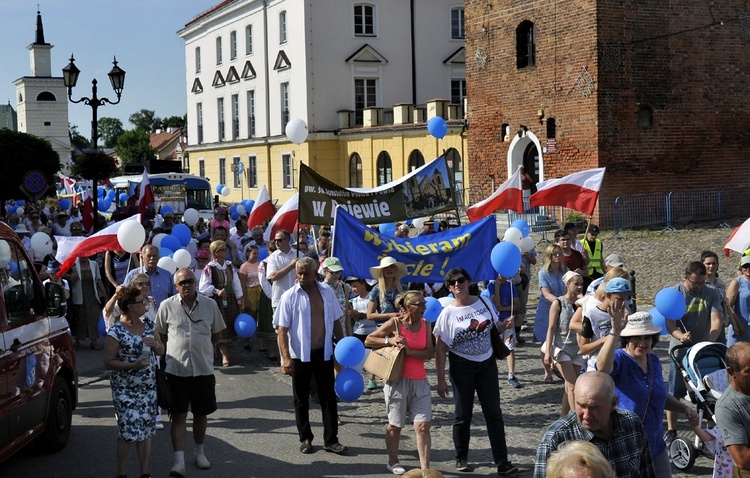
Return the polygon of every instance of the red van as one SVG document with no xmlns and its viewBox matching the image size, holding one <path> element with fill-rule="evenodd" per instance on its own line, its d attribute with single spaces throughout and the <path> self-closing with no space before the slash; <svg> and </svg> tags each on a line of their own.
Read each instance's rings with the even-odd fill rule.
<svg viewBox="0 0 750 478">
<path fill-rule="evenodd" d="M 35 439 L 43 452 L 59 452 L 66 444 L 70 435 L 72 412 L 77 404 L 77 375 L 74 349 L 66 316 L 64 290 L 60 285 L 52 283 L 43 285 L 21 241 L 9 226 L 0 222 L 0 285 L 2 289 L 0 296 L 0 463 Z"/>
</svg>

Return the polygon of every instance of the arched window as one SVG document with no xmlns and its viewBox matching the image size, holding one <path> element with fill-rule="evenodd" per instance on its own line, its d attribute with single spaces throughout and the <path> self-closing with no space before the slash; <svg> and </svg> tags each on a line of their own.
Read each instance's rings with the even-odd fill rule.
<svg viewBox="0 0 750 478">
<path fill-rule="evenodd" d="M 653 114 L 651 108 L 647 106 L 641 106 L 638 111 L 638 127 L 642 129 L 647 129 L 652 127 L 653 123 Z"/>
<path fill-rule="evenodd" d="M 535 25 L 530 21 L 527 20 L 520 23 L 516 30 L 517 48 L 517 68 L 521 69 L 526 67 L 535 65 L 535 45 L 536 41 L 535 34 Z"/>
<path fill-rule="evenodd" d="M 424 156 L 422 154 L 419 150 L 415 150 L 410 153 L 409 159 L 409 167 L 408 172 L 411 172 L 419 168 L 425 164 Z"/>
<path fill-rule="evenodd" d="M 462 159 L 458 151 L 454 148 L 451 148 L 446 151 L 445 156 L 449 174 L 453 183 L 454 189 L 455 190 L 463 189 L 463 172 Z"/>
<path fill-rule="evenodd" d="M 349 165 L 349 187 L 354 188 L 363 188 L 362 169 L 362 161 L 360 156 L 358 153 L 354 153 L 350 156 Z"/>
<path fill-rule="evenodd" d="M 377 160 L 377 185 L 379 186 L 387 183 L 392 181 L 392 162 L 390 156 L 387 152 L 383 151 L 378 155 Z"/>
<path fill-rule="evenodd" d="M 43 91 L 38 94 L 36 100 L 39 101 L 56 101 L 56 98 L 54 94 L 48 91 Z"/>
</svg>

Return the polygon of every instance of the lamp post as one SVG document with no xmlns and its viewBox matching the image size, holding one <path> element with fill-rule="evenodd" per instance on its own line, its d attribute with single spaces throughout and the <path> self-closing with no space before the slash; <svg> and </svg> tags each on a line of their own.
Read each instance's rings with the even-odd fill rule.
<svg viewBox="0 0 750 478">
<path fill-rule="evenodd" d="M 72 95 L 72 90 L 76 85 L 80 71 L 75 65 L 73 55 L 71 55 L 70 62 L 67 66 L 62 69 L 63 73 L 64 84 L 68 90 L 68 99 L 73 103 L 83 103 L 92 107 L 91 138 L 92 146 L 95 152 L 98 148 L 98 118 L 97 113 L 98 107 L 108 103 L 114 105 L 119 103 L 124 86 L 125 76 L 126 72 L 119 67 L 115 56 L 113 63 L 113 67 L 108 74 L 113 89 L 117 96 L 117 101 L 112 101 L 107 98 L 98 98 L 97 93 L 97 79 L 92 79 L 92 93 L 91 97 L 82 97 L 77 100 L 73 100 Z M 94 233 L 98 230 L 97 224 L 98 210 L 98 194 L 96 181 L 94 181 L 92 192 L 92 198 L 94 218 Z"/>
</svg>

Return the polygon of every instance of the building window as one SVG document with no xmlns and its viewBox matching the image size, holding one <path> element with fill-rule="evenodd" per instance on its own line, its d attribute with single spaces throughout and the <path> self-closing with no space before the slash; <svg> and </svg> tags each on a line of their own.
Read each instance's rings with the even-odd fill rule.
<svg viewBox="0 0 750 478">
<path fill-rule="evenodd" d="M 219 161 L 219 183 L 223 185 L 226 185 L 226 158 L 220 156 Z"/>
<path fill-rule="evenodd" d="M 245 44 L 246 55 L 251 55 L 253 52 L 252 29 L 252 25 L 247 25 L 245 28 L 245 34 L 246 46 Z"/>
<path fill-rule="evenodd" d="M 195 72 L 198 73 L 201 71 L 201 51 L 200 47 L 196 47 L 195 50 Z"/>
<path fill-rule="evenodd" d="M 222 38 L 217 36 L 216 41 L 216 64 L 221 66 L 222 62 Z"/>
<path fill-rule="evenodd" d="M 282 189 L 291 189 L 293 186 L 293 177 L 292 158 L 291 154 L 282 154 Z"/>
<path fill-rule="evenodd" d="M 232 112 L 232 139 L 234 140 L 238 139 L 240 134 L 239 117 L 239 95 L 236 94 L 231 96 L 232 106 L 231 104 Z"/>
<path fill-rule="evenodd" d="M 387 152 L 383 151 L 378 155 L 377 160 L 377 176 L 378 186 L 388 183 L 392 181 L 392 162 L 390 156 Z"/>
<path fill-rule="evenodd" d="M 281 123 L 281 128 L 282 132 L 285 131 L 286 126 L 289 121 L 289 83 L 282 83 L 280 89 Z"/>
<path fill-rule="evenodd" d="M 455 148 L 451 148 L 446 151 L 445 155 L 448 172 L 451 178 L 455 190 L 463 189 L 463 169 L 461 156 Z"/>
<path fill-rule="evenodd" d="M 235 156 L 232 160 L 233 162 L 232 167 L 234 183 L 234 188 L 242 188 L 242 179 L 243 167 L 240 162 L 241 158 L 239 156 Z"/>
<path fill-rule="evenodd" d="M 516 28 L 517 52 L 517 68 L 523 68 L 535 65 L 535 44 L 536 40 L 535 35 L 535 28 L 533 23 L 529 21 L 524 21 Z"/>
<path fill-rule="evenodd" d="M 377 99 L 377 79 L 371 78 L 367 79 L 355 79 L 355 125 L 363 125 L 363 109 L 370 107 L 375 107 Z"/>
<path fill-rule="evenodd" d="M 358 153 L 354 153 L 350 156 L 349 167 L 349 187 L 354 188 L 359 188 L 363 187 L 362 168 L 362 161 L 360 156 Z"/>
<path fill-rule="evenodd" d="M 501 142 L 505 142 L 510 140 L 510 128 L 509 124 L 505 123 L 501 125 Z"/>
<path fill-rule="evenodd" d="M 287 42 L 287 12 L 282 10 L 279 14 L 279 41 L 281 45 Z"/>
<path fill-rule="evenodd" d="M 451 82 L 451 104 L 457 104 L 461 106 L 461 117 L 463 117 L 463 113 L 464 99 L 466 96 L 466 79 L 452 79 Z"/>
<path fill-rule="evenodd" d="M 451 8 L 451 39 L 465 39 L 464 20 L 464 8 L 462 7 Z"/>
<path fill-rule="evenodd" d="M 374 6 L 363 4 L 358 5 L 354 5 L 354 28 L 355 36 L 375 36 L 375 25 Z"/>
<path fill-rule="evenodd" d="M 247 174 L 247 184 L 248 188 L 258 188 L 257 181 L 257 160 L 256 156 L 248 156 L 247 161 L 246 176 Z"/>
<path fill-rule="evenodd" d="M 249 90 L 251 91 L 247 91 L 247 100 L 248 138 L 252 138 L 256 135 L 255 118 L 255 94 L 254 90 Z"/>
<path fill-rule="evenodd" d="M 547 138 L 556 138 L 556 122 L 555 118 L 548 118 L 546 121 L 546 134 Z"/>
<path fill-rule="evenodd" d="M 645 129 L 652 128 L 653 122 L 653 114 L 651 108 L 645 106 L 641 106 L 638 111 L 638 128 Z"/>
<path fill-rule="evenodd" d="M 203 112 L 202 103 L 196 103 L 197 129 L 197 140 L 198 144 L 203 144 Z"/>
<path fill-rule="evenodd" d="M 230 34 L 230 60 L 235 60 L 237 57 L 237 36 L 236 31 L 231 31 Z"/>
<path fill-rule="evenodd" d="M 199 159 L 198 163 L 199 167 L 198 175 L 201 177 L 205 177 L 205 160 L 203 159 Z"/>
<path fill-rule="evenodd" d="M 423 154 L 418 150 L 414 150 L 409 157 L 409 167 L 408 172 L 412 172 L 420 167 L 424 166 L 425 162 Z"/>
<path fill-rule="evenodd" d="M 224 106 L 224 98 L 217 98 L 217 107 L 218 129 L 218 137 L 219 141 L 225 140 L 225 129 Z"/>
</svg>

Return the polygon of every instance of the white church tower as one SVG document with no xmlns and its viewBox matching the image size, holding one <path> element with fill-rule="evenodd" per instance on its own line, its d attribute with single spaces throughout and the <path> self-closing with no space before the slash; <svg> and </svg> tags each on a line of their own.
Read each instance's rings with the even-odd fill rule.
<svg viewBox="0 0 750 478">
<path fill-rule="evenodd" d="M 69 158 L 73 149 L 69 139 L 67 90 L 64 85 L 62 76 L 52 76 L 51 50 L 54 46 L 45 42 L 41 14 L 37 10 L 35 41 L 27 47 L 30 53 L 31 76 L 25 76 L 15 81 L 17 106 L 18 131 L 23 132 L 47 139 L 58 154 L 64 171 L 68 170 L 70 162 Z"/>
</svg>

